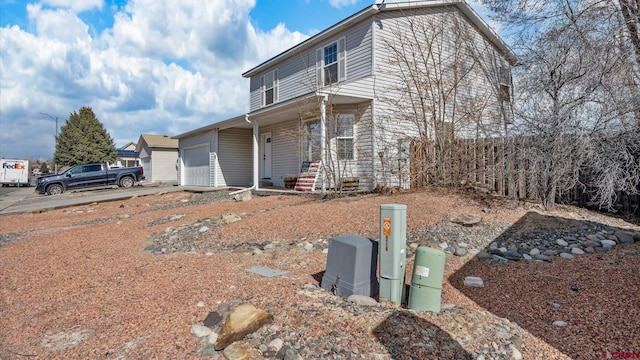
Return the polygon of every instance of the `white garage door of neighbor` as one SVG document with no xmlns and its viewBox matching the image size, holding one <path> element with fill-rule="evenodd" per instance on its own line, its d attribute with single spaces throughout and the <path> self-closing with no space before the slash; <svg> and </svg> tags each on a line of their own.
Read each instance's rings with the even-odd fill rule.
<svg viewBox="0 0 640 360">
<path fill-rule="evenodd" d="M 200 186 L 210 186 L 210 175 L 209 152 L 209 145 L 186 149 L 184 151 L 184 169 L 185 173 L 184 177 L 185 181 L 185 185 Z"/>
</svg>

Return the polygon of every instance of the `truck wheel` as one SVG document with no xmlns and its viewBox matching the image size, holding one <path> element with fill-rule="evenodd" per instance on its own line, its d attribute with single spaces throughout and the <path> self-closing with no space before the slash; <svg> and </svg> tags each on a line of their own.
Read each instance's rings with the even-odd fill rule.
<svg viewBox="0 0 640 360">
<path fill-rule="evenodd" d="M 120 180 L 120 184 L 119 185 L 124 188 L 128 188 L 133 186 L 134 182 L 133 178 L 132 178 L 129 176 L 125 176 Z"/>
<path fill-rule="evenodd" d="M 47 193 L 50 195 L 59 195 L 63 193 L 63 188 L 61 185 L 57 184 L 52 184 L 47 187 Z"/>
</svg>

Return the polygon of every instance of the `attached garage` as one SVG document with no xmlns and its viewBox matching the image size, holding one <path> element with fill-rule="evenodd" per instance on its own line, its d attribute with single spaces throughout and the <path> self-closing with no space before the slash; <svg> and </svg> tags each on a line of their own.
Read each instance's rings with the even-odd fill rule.
<svg viewBox="0 0 640 360">
<path fill-rule="evenodd" d="M 253 124 L 246 121 L 245 115 L 203 127 L 174 137 L 178 142 L 179 153 L 178 170 L 179 185 L 215 187 L 240 186 L 244 187 L 252 185 L 253 166 Z"/>
<path fill-rule="evenodd" d="M 184 185 L 201 186 L 211 186 L 211 174 L 210 170 L 211 168 L 209 160 L 210 148 L 209 143 L 202 145 L 184 149 L 182 158 L 184 175 L 183 174 Z"/>
</svg>

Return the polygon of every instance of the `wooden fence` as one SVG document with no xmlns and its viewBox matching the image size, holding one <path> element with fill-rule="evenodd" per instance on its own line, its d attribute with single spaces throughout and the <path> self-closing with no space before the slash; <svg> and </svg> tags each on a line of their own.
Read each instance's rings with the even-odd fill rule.
<svg viewBox="0 0 640 360">
<path fill-rule="evenodd" d="M 528 157 L 526 150 L 531 148 L 531 142 L 542 140 L 534 137 L 510 137 L 506 138 L 472 139 L 457 139 L 439 146 L 432 141 L 412 141 L 410 149 L 410 176 L 412 189 L 435 185 L 440 186 L 456 186 L 466 185 L 481 188 L 502 196 L 520 199 L 538 199 L 537 192 L 540 174 L 532 169 L 532 162 Z M 584 207 L 591 205 L 592 199 L 588 180 L 581 179 L 586 186 L 577 186 L 571 190 L 558 193 L 557 203 L 569 203 Z M 640 205 L 640 196 L 619 192 L 614 207 L 626 213 L 636 212 Z"/>
</svg>

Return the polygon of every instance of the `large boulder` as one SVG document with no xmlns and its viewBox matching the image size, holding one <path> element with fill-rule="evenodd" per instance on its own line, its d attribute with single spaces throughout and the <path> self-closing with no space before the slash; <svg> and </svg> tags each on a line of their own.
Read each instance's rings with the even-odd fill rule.
<svg viewBox="0 0 640 360">
<path fill-rule="evenodd" d="M 614 233 L 614 234 L 619 241 L 621 243 L 626 244 L 630 244 L 634 243 L 634 237 L 632 233 L 619 230 Z"/>
<path fill-rule="evenodd" d="M 460 213 L 453 213 L 448 216 L 450 217 L 449 218 L 450 222 L 458 224 L 465 226 L 472 226 L 477 224 L 481 222 L 482 221 L 482 217 L 476 215 Z"/>
<path fill-rule="evenodd" d="M 224 349 L 232 343 L 241 339 L 246 335 L 254 332 L 264 325 L 273 322 L 273 315 L 256 308 L 252 304 L 244 303 L 232 308 L 222 327 L 222 329 L 214 346 L 216 350 L 220 350 Z"/>
</svg>

